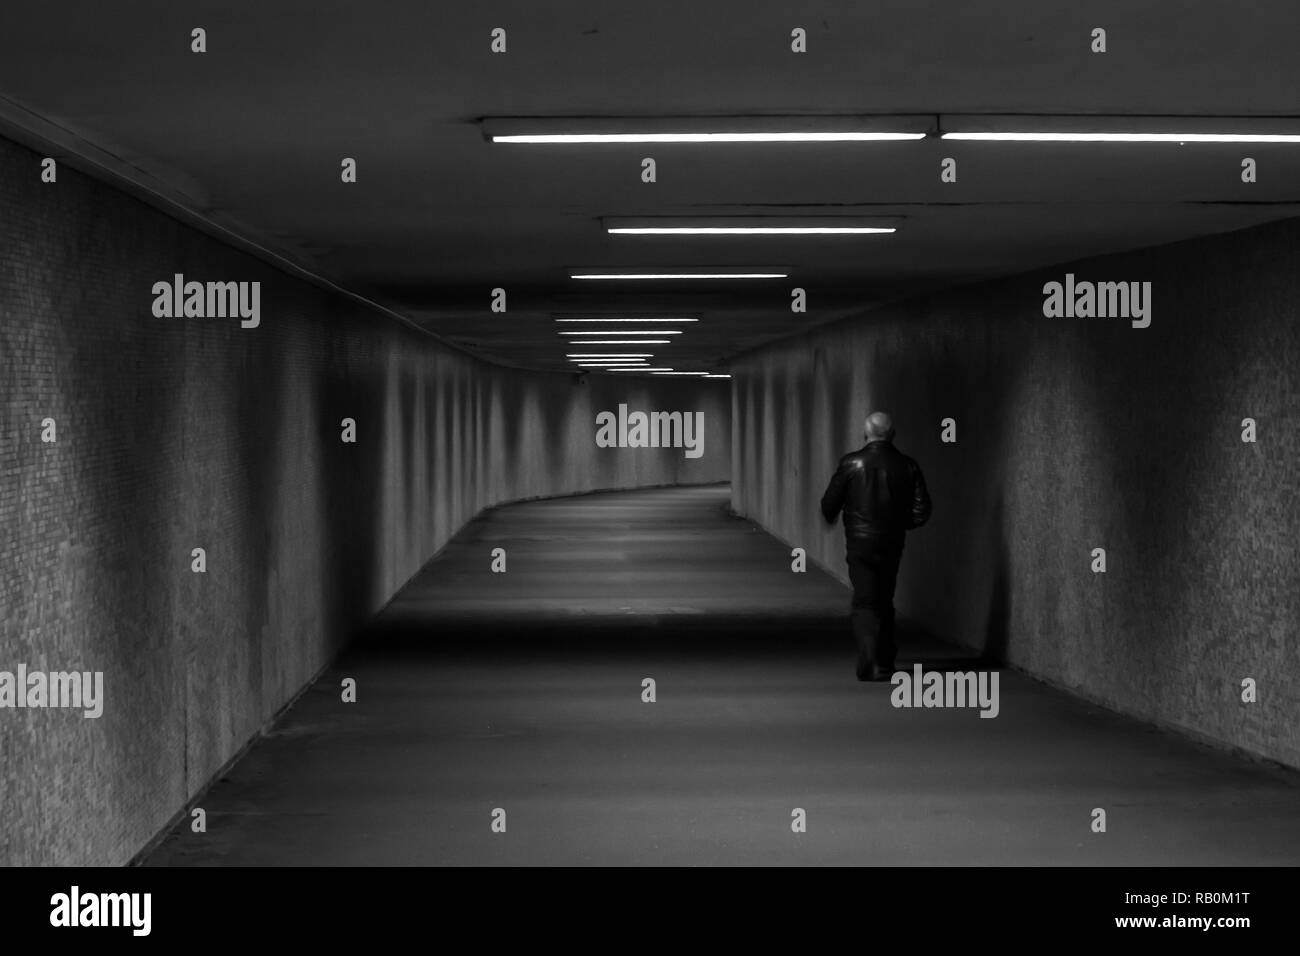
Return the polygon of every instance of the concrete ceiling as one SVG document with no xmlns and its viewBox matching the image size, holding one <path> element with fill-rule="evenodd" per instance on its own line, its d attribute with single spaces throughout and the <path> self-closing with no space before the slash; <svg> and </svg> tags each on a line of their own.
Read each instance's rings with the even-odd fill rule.
<svg viewBox="0 0 1300 956">
<path fill-rule="evenodd" d="M 454 343 L 511 365 L 563 368 L 565 351 L 551 314 L 674 312 L 702 319 L 657 354 L 676 369 L 715 369 L 740 350 L 899 296 L 1116 251 L 1234 229 L 1300 214 L 1300 146 L 986 144 L 929 139 L 911 144 L 510 146 L 486 143 L 478 122 L 485 117 L 1027 113 L 1057 115 L 1300 116 L 1299 5 L 1288 2 L 1174 4 L 1149 0 L 1078 4 L 893 0 L 873 2 L 464 2 L 132 2 L 6 3 L 0 13 L 0 91 L 10 107 L 30 110 L 163 182 L 205 216 L 274 246 L 346 288 L 374 298 Z M 600 217 L 798 214 L 898 216 L 900 232 L 889 237 L 759 238 L 610 237 Z M 658 268 L 723 265 L 788 267 L 791 279 L 748 283 L 581 283 L 567 278 L 570 267 Z M 946 155 L 958 159 L 958 183 L 940 183 L 938 164 Z M 1259 183 L 1240 182 L 1240 160 L 1248 154 L 1259 161 Z M 338 165 L 344 156 L 358 159 L 358 183 L 342 185 Z M 492 55 L 488 35 L 495 26 L 508 30 L 508 53 Z M 209 34 L 206 55 L 189 52 L 190 30 L 199 25 Z M 808 289 L 809 314 L 790 312 L 789 289 Z M 493 287 L 508 289 L 509 312 L 488 311 Z M 793 27 L 807 29 L 808 54 L 789 52 Z M 1091 54 L 1088 33 L 1107 29 L 1109 52 Z M 641 183 L 640 159 L 657 159 L 658 182 Z"/>
</svg>

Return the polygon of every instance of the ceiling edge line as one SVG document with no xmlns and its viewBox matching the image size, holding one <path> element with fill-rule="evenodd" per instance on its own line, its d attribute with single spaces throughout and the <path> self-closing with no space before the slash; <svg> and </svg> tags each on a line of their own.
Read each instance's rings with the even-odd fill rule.
<svg viewBox="0 0 1300 956">
<path fill-rule="evenodd" d="M 37 151 L 48 147 L 73 159 L 72 166 L 84 175 L 139 200 L 207 236 L 261 260 L 293 278 L 298 278 L 379 313 L 435 341 L 444 347 L 473 360 L 495 365 L 499 363 L 458 346 L 393 309 L 342 286 L 286 253 L 276 251 L 237 229 L 220 223 L 194 207 L 194 199 L 76 132 L 61 125 L 5 95 L 0 93 L 0 133 L 18 144 Z"/>
</svg>

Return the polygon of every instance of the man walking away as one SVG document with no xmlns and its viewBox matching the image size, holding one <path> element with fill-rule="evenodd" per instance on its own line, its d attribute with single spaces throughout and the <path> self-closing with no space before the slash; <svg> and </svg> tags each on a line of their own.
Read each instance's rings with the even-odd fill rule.
<svg viewBox="0 0 1300 956">
<path fill-rule="evenodd" d="M 821 500 L 822 514 L 829 525 L 842 511 L 846 545 L 846 558 L 853 591 L 851 622 L 858 649 L 857 678 L 864 681 L 888 681 L 893 673 L 896 650 L 894 639 L 894 591 L 906 533 L 925 524 L 931 515 L 931 502 L 919 464 L 893 447 L 894 429 L 890 415 L 873 411 L 865 421 L 866 446 L 843 457 Z"/>
</svg>

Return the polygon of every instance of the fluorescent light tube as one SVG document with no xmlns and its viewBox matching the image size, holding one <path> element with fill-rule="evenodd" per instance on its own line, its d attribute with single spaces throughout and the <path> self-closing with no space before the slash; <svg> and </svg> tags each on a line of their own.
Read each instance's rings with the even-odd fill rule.
<svg viewBox="0 0 1300 956">
<path fill-rule="evenodd" d="M 613 339 L 611 340 L 585 340 L 582 344 L 619 345 L 670 344 L 671 340 L 665 339 Z"/>
<path fill-rule="evenodd" d="M 1106 132 L 950 132 L 942 134 L 942 139 L 983 141 L 1045 142 L 1117 142 L 1171 143 L 1286 143 L 1300 142 L 1300 134 L 1202 133 Z"/>
<path fill-rule="evenodd" d="M 615 235 L 842 235 L 887 234 L 896 232 L 895 227 L 850 227 L 808 226 L 760 227 L 756 226 L 734 227 L 697 227 L 679 226 L 675 227 L 630 227 L 608 228 L 607 233 Z"/>
<path fill-rule="evenodd" d="M 570 278 L 584 280 L 660 280 L 683 279 L 745 279 L 788 278 L 788 273 L 751 273 L 735 272 L 733 273 L 650 273 L 572 274 Z"/>
<path fill-rule="evenodd" d="M 630 330 L 623 330 L 579 331 L 561 331 L 557 334 L 564 336 L 620 335 L 682 335 L 682 330 Z"/>
<path fill-rule="evenodd" d="M 807 132 L 662 132 L 519 134 L 497 134 L 490 136 L 493 143 L 536 144 L 624 144 L 647 143 L 765 143 L 905 141 L 925 139 L 926 133 L 847 131 L 811 131 Z"/>
<path fill-rule="evenodd" d="M 624 323 L 645 322 L 668 323 L 672 324 L 681 323 L 690 323 L 700 321 L 695 318 L 670 318 L 660 317 L 634 318 L 620 317 L 618 318 L 558 318 L 554 321 L 561 323 Z"/>
</svg>

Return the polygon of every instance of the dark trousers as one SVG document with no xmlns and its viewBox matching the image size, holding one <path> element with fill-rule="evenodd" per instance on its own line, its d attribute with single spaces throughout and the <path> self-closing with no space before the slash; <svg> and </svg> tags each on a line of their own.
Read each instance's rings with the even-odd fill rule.
<svg viewBox="0 0 1300 956">
<path fill-rule="evenodd" d="M 846 544 L 846 558 L 853 591 L 851 623 L 858 650 L 858 669 L 860 674 L 873 665 L 888 670 L 894 667 L 896 651 L 894 639 L 894 594 L 903 546 L 903 538 L 849 538 Z"/>
</svg>

